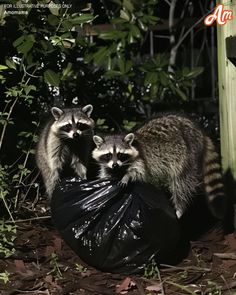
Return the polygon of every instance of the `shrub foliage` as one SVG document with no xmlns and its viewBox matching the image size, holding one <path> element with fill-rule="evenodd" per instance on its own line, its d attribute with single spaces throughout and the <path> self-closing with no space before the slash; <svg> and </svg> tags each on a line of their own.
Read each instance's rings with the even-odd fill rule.
<svg viewBox="0 0 236 295">
<path fill-rule="evenodd" d="M 151 27 L 157 23 L 158 19 L 155 12 L 158 6 L 158 0 L 141 1 L 127 0 L 101 1 L 103 11 L 98 10 L 96 5 L 87 1 L 50 1 L 28 1 L 24 9 L 25 14 L 10 13 L 17 2 L 12 0 L 0 6 L 0 89 L 1 95 L 0 118 L 0 146 L 1 154 L 0 177 L 0 193 L 1 205 L 12 219 L 17 211 L 27 200 L 29 193 L 34 196 L 31 200 L 35 202 L 39 196 L 34 159 L 34 149 L 39 129 L 45 118 L 44 114 L 49 112 L 51 105 L 68 106 L 74 104 L 84 105 L 91 102 L 94 106 L 94 116 L 99 130 L 130 130 L 136 123 L 153 114 L 157 102 L 165 100 L 187 101 L 188 90 L 192 80 L 201 72 L 200 68 L 191 71 L 187 68 L 183 68 L 169 72 L 169 56 L 164 54 L 150 54 L 147 49 L 147 40 Z M 99 24 L 107 23 L 105 28 Z M 40 3 L 45 5 L 39 6 L 34 3 Z"/>
</svg>

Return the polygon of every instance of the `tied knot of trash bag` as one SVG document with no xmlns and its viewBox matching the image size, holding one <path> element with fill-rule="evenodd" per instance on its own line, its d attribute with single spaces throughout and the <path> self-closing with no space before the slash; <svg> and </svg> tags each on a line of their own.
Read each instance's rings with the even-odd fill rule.
<svg viewBox="0 0 236 295">
<path fill-rule="evenodd" d="M 104 179 L 89 181 L 76 178 L 68 178 L 62 180 L 55 190 L 51 202 L 51 207 L 52 217 L 55 225 L 64 240 L 85 263 L 103 271 L 122 273 L 133 273 L 143 271 L 146 266 L 154 257 L 158 263 L 166 262 L 169 256 L 173 255 L 180 238 L 180 228 L 173 208 L 170 206 L 168 198 L 164 192 L 146 184 L 137 183 L 129 184 L 125 189 L 118 186 L 116 181 L 112 179 Z"/>
</svg>

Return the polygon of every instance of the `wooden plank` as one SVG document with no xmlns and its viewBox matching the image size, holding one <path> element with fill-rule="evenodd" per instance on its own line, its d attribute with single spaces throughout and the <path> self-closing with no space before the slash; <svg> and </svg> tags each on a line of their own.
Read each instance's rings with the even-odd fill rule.
<svg viewBox="0 0 236 295">
<path fill-rule="evenodd" d="M 217 4 L 224 4 L 224 9 L 230 9 L 233 11 L 234 19 L 228 21 L 224 26 L 217 25 L 218 51 L 218 72 L 219 82 L 220 116 L 221 138 L 221 146 L 222 162 L 223 170 L 226 171 L 230 168 L 235 180 L 236 178 L 236 68 L 234 64 L 227 58 L 226 51 L 226 38 L 232 36 L 236 35 L 236 0 L 231 1 L 227 0 L 219 0 Z"/>
</svg>

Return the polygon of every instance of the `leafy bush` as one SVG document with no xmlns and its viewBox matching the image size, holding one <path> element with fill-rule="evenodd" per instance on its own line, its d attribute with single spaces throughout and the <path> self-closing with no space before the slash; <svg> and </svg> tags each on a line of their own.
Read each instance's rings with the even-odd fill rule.
<svg viewBox="0 0 236 295">
<path fill-rule="evenodd" d="M 1 164 L 0 170 L 1 192 L 1 199 L 9 215 L 13 220 L 15 211 L 25 202 L 27 196 L 33 200 L 38 199 L 39 194 L 37 176 L 34 160 L 34 149 L 40 125 L 44 122 L 45 115 L 53 105 L 64 106 L 78 103 L 82 105 L 92 103 L 95 109 L 94 116 L 97 123 L 97 128 L 104 131 L 125 129 L 131 130 L 136 123 L 153 114 L 157 102 L 163 100 L 171 100 L 183 101 L 187 100 L 189 87 L 193 78 L 200 73 L 201 69 L 190 70 L 186 68 L 180 69 L 175 72 L 168 72 L 169 56 L 161 54 L 152 55 L 145 53 L 145 42 L 150 26 L 154 26 L 159 19 L 154 15 L 158 4 L 157 0 L 140 1 L 129 0 L 103 1 L 106 7 L 106 15 L 97 12 L 97 6 L 86 1 L 70 1 L 72 5 L 59 6 L 60 2 L 55 0 L 56 5 L 42 8 L 29 6 L 35 1 L 28 1 L 27 14 L 22 15 L 12 14 L 7 14 L 8 6 L 16 2 L 11 0 L 8 5 L 0 5 L 0 88 L 2 103 L 0 107 L 0 120 L 1 130 L 0 136 Z M 102 30 L 94 25 L 108 22 L 108 29 Z"/>
<path fill-rule="evenodd" d="M 0 240 L 0 253 L 4 253 L 4 257 L 8 257 L 12 255 L 15 251 L 14 246 L 14 241 L 16 237 L 16 226 L 12 224 L 8 224 L 3 221 L 0 220 L 0 231 L 1 235 Z"/>
</svg>

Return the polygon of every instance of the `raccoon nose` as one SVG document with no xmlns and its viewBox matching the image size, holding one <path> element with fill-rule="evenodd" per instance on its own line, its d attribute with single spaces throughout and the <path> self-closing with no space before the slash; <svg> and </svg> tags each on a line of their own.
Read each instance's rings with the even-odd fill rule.
<svg viewBox="0 0 236 295">
<path fill-rule="evenodd" d="M 75 132 L 73 134 L 73 138 L 75 138 L 79 136 L 79 134 Z"/>
<path fill-rule="evenodd" d="M 117 163 L 113 163 L 112 166 L 112 168 L 115 168 L 119 166 Z"/>
</svg>

